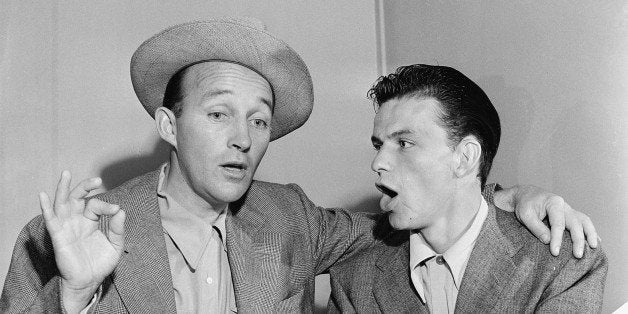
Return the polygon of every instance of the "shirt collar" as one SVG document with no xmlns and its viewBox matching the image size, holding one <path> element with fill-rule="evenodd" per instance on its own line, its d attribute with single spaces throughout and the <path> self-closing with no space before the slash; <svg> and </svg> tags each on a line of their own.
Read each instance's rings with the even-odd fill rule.
<svg viewBox="0 0 628 314">
<path fill-rule="evenodd" d="M 169 163 L 165 163 L 161 167 L 157 191 L 159 205 L 162 224 L 164 231 L 172 240 L 176 245 L 185 259 L 192 268 L 196 269 L 204 252 L 212 238 L 217 238 L 221 243 L 226 252 L 226 229 L 225 225 L 226 217 L 226 210 L 220 213 L 214 224 L 210 225 L 188 211 L 163 189 L 164 183 L 169 171 Z"/>
<path fill-rule="evenodd" d="M 481 197 L 481 202 L 479 210 L 477 212 L 471 225 L 467 230 L 448 250 L 443 253 L 443 257 L 451 269 L 455 285 L 459 289 L 469 257 L 474 246 L 488 212 L 488 207 L 483 197 Z"/>
<path fill-rule="evenodd" d="M 411 231 L 410 236 L 410 270 L 411 280 L 421 300 L 425 303 L 425 297 L 424 288 L 421 280 L 420 273 L 417 268 L 421 262 L 430 258 L 436 255 L 436 253 L 426 242 L 423 237 L 421 233 Z"/>
<path fill-rule="evenodd" d="M 453 276 L 455 285 L 459 289 L 469 257 L 488 213 L 488 206 L 483 197 L 481 197 L 481 203 L 471 225 L 459 239 L 446 251 L 442 255 L 450 268 Z M 438 254 L 426 242 L 421 233 L 417 232 L 411 232 L 410 239 L 410 269 L 413 283 L 422 300 L 424 300 L 424 296 L 423 287 L 419 279 L 414 270 L 421 262 Z"/>
</svg>

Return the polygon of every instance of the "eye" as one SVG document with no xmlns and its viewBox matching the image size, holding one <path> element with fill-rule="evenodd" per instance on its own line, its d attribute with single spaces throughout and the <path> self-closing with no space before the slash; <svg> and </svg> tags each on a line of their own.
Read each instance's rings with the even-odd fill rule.
<svg viewBox="0 0 628 314">
<path fill-rule="evenodd" d="M 403 149 L 408 148 L 412 146 L 412 143 L 406 140 L 400 139 L 398 142 L 399 146 Z"/>
<path fill-rule="evenodd" d="M 372 144 L 375 151 L 379 151 L 381 148 L 382 144 L 380 143 L 374 143 Z"/>
<path fill-rule="evenodd" d="M 262 119 L 254 119 L 250 122 L 252 123 L 254 127 L 262 129 L 264 129 L 268 128 L 268 122 Z"/>
<path fill-rule="evenodd" d="M 212 112 L 208 114 L 208 117 L 213 120 L 218 121 L 222 121 L 227 118 L 226 114 L 225 114 L 221 112 Z"/>
</svg>

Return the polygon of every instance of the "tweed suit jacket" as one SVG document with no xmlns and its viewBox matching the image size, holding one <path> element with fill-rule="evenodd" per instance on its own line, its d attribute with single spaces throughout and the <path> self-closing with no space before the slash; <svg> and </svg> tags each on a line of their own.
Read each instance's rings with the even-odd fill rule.
<svg viewBox="0 0 628 314">
<path fill-rule="evenodd" d="M 254 181 L 244 197 L 230 206 L 226 221 L 226 241 L 238 312 L 312 312 L 314 303 L 314 277 L 333 265 L 373 244 L 372 230 L 373 220 L 366 215 L 349 213 L 343 210 L 325 209 L 314 206 L 297 185 L 283 185 Z M 104 280 L 99 298 L 90 311 L 101 313 L 172 313 L 176 311 L 175 299 L 156 193 L 159 172 L 155 171 L 133 179 L 110 192 L 96 196 L 101 199 L 121 206 L 126 212 L 124 253 L 112 274 Z M 55 262 L 51 242 L 42 217 L 38 216 L 23 229 L 17 240 L 0 302 L 0 312 L 62 312 L 59 290 L 60 278 Z M 101 221 L 102 230 L 107 228 L 107 219 Z"/>
<path fill-rule="evenodd" d="M 559 313 L 592 313 L 601 311 L 603 291 L 608 266 L 606 257 L 601 248 L 594 249 L 586 248 L 582 260 L 572 256 L 572 242 L 568 234 L 564 236 L 560 255 L 553 258 L 547 246 L 538 241 L 529 231 L 516 220 L 513 213 L 498 210 L 490 203 L 488 214 L 469 259 L 457 297 L 455 313 L 529 313 L 536 312 Z M 392 231 L 386 226 L 380 228 L 386 231 L 373 250 L 362 252 L 330 268 L 332 294 L 328 306 L 329 312 L 358 313 L 428 313 L 428 309 L 421 301 L 411 282 L 409 266 L 409 231 Z"/>
</svg>

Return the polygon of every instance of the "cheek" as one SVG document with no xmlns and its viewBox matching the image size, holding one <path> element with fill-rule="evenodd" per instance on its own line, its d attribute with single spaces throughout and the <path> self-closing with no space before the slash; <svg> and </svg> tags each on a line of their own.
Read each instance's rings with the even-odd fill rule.
<svg viewBox="0 0 628 314">
<path fill-rule="evenodd" d="M 220 147 L 221 143 L 212 138 L 194 136 L 182 137 L 181 141 L 178 142 L 178 148 L 177 152 L 180 158 L 184 160 L 190 168 L 197 169 L 208 168 L 212 162 L 220 160 L 218 157 L 221 150 Z"/>
<path fill-rule="evenodd" d="M 267 136 L 260 136 L 252 139 L 253 143 L 251 149 L 249 153 L 253 162 L 254 162 L 256 166 L 260 163 L 267 150 L 269 143 L 270 135 L 265 135 Z"/>
</svg>

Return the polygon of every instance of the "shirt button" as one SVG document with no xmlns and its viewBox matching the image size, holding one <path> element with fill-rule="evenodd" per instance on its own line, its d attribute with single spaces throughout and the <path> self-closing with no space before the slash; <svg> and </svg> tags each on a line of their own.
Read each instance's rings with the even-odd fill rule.
<svg viewBox="0 0 628 314">
<path fill-rule="evenodd" d="M 444 264 L 444 258 L 442 256 L 438 256 L 436 259 L 436 263 L 440 265 Z"/>
<path fill-rule="evenodd" d="M 213 283 L 213 279 L 211 277 L 207 277 L 206 280 L 207 284 L 212 284 Z"/>
</svg>

